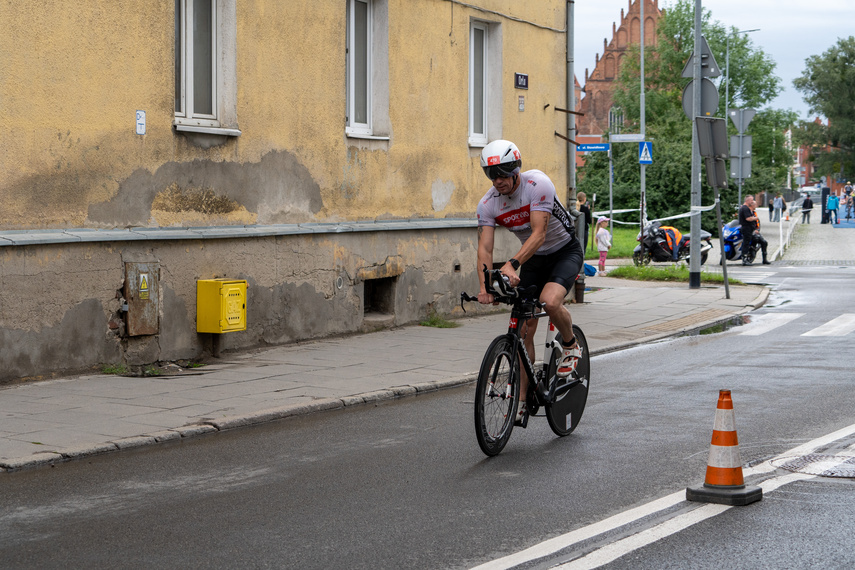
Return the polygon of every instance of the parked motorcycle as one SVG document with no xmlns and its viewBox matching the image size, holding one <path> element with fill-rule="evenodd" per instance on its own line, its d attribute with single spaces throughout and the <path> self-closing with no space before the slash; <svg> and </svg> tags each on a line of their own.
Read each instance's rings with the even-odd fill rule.
<svg viewBox="0 0 855 570">
<path fill-rule="evenodd" d="M 740 226 L 738 220 L 733 220 L 723 226 L 724 256 L 725 260 L 738 260 L 742 259 L 742 235 Z M 744 261 L 752 263 L 761 248 L 759 242 L 753 241 L 745 257 Z"/>
<path fill-rule="evenodd" d="M 641 249 L 642 231 L 638 234 L 637 239 L 640 243 L 633 251 L 633 262 L 638 266 L 648 264 L 652 261 L 663 262 L 673 261 L 672 248 L 669 242 L 669 237 L 671 242 L 678 241 L 676 245 L 678 249 L 677 261 L 684 261 L 690 259 L 690 238 L 689 234 L 682 234 L 679 239 L 673 228 L 667 226 L 663 227 L 659 221 L 654 221 L 646 224 L 644 230 L 644 255 L 642 256 Z M 709 252 L 712 248 L 711 234 L 701 229 L 700 233 L 701 243 L 700 259 L 702 265 L 706 262 Z"/>
</svg>

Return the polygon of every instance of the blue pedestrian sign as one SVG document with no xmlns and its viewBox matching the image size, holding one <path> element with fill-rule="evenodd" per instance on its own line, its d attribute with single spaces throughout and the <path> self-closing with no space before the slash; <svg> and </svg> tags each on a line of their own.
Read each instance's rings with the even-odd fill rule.
<svg viewBox="0 0 855 570">
<path fill-rule="evenodd" d="M 647 165 L 652 164 L 652 143 L 648 141 L 644 142 L 639 142 L 639 164 Z"/>
<path fill-rule="evenodd" d="M 582 152 L 609 151 L 609 143 L 598 143 L 596 144 L 578 144 L 576 150 Z"/>
</svg>

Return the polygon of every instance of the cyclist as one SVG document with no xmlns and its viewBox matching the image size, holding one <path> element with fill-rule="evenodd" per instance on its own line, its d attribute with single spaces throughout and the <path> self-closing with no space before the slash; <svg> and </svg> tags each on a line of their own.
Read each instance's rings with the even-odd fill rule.
<svg viewBox="0 0 855 570">
<path fill-rule="evenodd" d="M 521 171 L 521 155 L 516 145 L 508 140 L 496 140 L 484 147 L 481 154 L 481 166 L 493 185 L 477 205 L 478 234 L 477 268 L 480 276 L 484 267 L 493 268 L 494 231 L 497 224 L 506 227 L 520 239 L 521 246 L 518 252 L 500 268 L 501 273 L 508 277 L 511 286 L 528 287 L 535 284 L 539 299 L 545 306 L 545 311 L 560 333 L 563 340 L 563 354 L 556 373 L 561 377 L 568 377 L 573 371 L 582 353 L 573 335 L 571 315 L 564 306 L 564 299 L 574 283 L 584 261 L 582 248 L 566 219 L 566 213 L 557 198 L 554 186 L 548 176 L 539 170 Z M 534 355 L 534 337 L 538 319 L 531 319 L 526 322 L 525 347 L 529 355 Z M 521 401 L 515 422 L 520 423 L 527 413 L 524 400 L 529 380 L 523 370 L 520 389 Z M 495 302 L 482 280 L 478 300 L 482 305 Z"/>
</svg>

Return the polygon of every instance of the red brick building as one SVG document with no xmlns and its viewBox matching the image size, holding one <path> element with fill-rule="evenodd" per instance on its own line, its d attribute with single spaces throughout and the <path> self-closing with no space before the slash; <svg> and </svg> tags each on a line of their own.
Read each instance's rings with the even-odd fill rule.
<svg viewBox="0 0 855 570">
<path fill-rule="evenodd" d="M 621 8 L 620 24 L 613 22 L 611 41 L 604 39 L 604 47 L 602 57 L 598 54 L 593 72 L 585 71 L 585 83 L 582 89 L 584 96 L 577 104 L 577 109 L 586 115 L 577 119 L 577 135 L 601 135 L 608 130 L 609 120 L 609 113 L 613 105 L 614 80 L 619 76 L 619 71 L 629 46 L 639 44 L 641 26 L 640 1 L 644 1 L 645 35 L 645 46 L 652 46 L 656 44 L 656 31 L 658 22 L 663 10 L 659 9 L 657 0 L 628 0 L 628 8 L 626 12 Z"/>
</svg>

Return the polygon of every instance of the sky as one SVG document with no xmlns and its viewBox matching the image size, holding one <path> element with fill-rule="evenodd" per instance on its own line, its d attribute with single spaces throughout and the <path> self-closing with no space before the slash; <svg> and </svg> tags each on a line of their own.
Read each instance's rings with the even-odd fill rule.
<svg viewBox="0 0 855 570">
<path fill-rule="evenodd" d="M 733 27 L 741 30 L 760 29 L 747 35 L 755 47 L 762 49 L 777 64 L 775 72 L 782 80 L 783 91 L 770 105 L 775 108 L 794 110 L 803 119 L 810 119 L 807 106 L 792 84 L 793 80 L 801 75 L 805 68 L 805 61 L 809 56 L 821 54 L 837 43 L 838 38 L 855 35 L 855 0 L 816 0 L 809 2 L 790 0 L 702 0 L 702 7 L 711 12 L 713 22 L 717 20 L 728 28 Z M 574 46 L 576 75 L 580 83 L 584 82 L 585 68 L 593 72 L 596 54 L 602 55 L 604 37 L 611 41 L 612 23 L 619 23 L 621 9 L 628 11 L 629 0 L 575 0 L 575 41 Z M 675 0 L 659 0 L 659 8 L 667 8 Z M 717 61 L 724 74 L 726 61 Z"/>
</svg>

